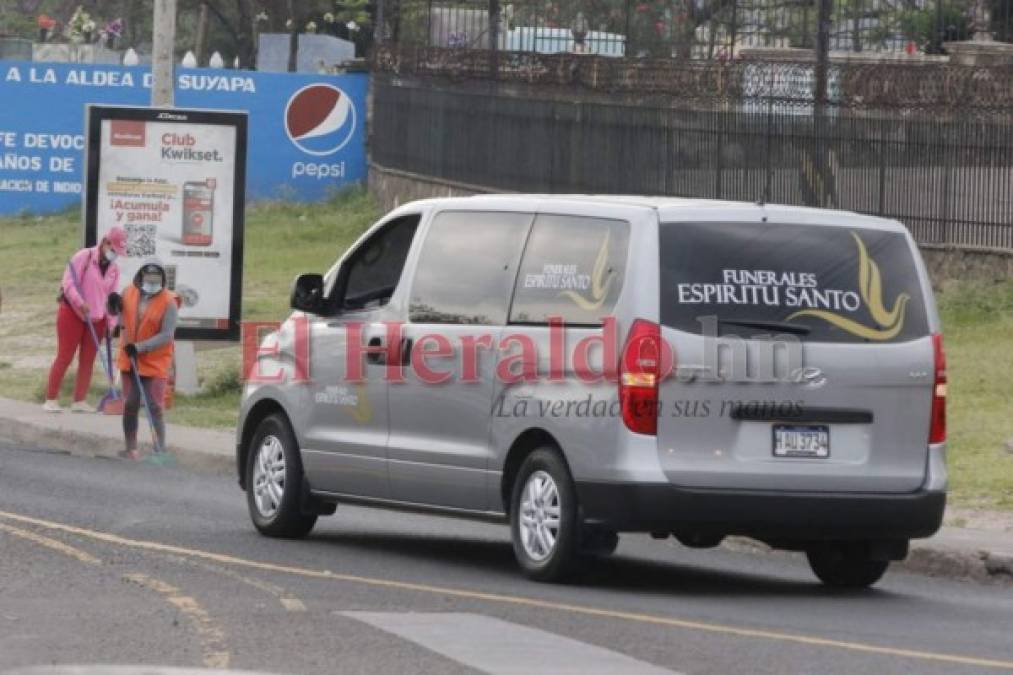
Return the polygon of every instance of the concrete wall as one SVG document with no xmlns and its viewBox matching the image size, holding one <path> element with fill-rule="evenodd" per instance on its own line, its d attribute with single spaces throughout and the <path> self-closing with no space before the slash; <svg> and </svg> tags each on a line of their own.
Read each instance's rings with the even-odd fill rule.
<svg viewBox="0 0 1013 675">
<path fill-rule="evenodd" d="M 485 187 L 454 182 L 399 170 L 382 167 L 370 162 L 368 170 L 368 188 L 377 200 L 383 212 L 389 211 L 404 203 L 416 200 L 437 197 L 466 196 L 503 191 Z"/>
<path fill-rule="evenodd" d="M 26 39 L 10 37 L 0 37 L 0 60 L 31 60 L 32 56 L 32 42 Z"/>
<path fill-rule="evenodd" d="M 987 251 L 930 245 L 921 246 L 924 259 L 935 287 L 939 288 L 949 280 L 969 280 L 990 283 L 1013 279 L 1013 251 Z M 444 180 L 380 166 L 371 162 L 368 171 L 368 188 L 376 198 L 384 213 L 404 203 L 420 199 L 502 192 L 487 187 Z"/>
<path fill-rule="evenodd" d="M 121 53 L 97 44 L 74 44 L 34 43 L 32 47 L 32 60 L 38 62 L 82 63 L 91 64 L 120 64 L 122 57 Z"/>
<path fill-rule="evenodd" d="M 959 280 L 966 280 L 990 283 L 1000 282 L 1013 278 L 1013 251 L 987 251 L 925 245 L 921 247 L 923 257 L 933 280 L 934 286 L 939 287 L 946 281 Z"/>
</svg>

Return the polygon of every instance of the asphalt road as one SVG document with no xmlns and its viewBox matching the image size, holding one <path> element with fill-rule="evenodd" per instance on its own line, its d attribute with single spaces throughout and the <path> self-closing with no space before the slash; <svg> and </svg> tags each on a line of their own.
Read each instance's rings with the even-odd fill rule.
<svg viewBox="0 0 1013 675">
<path fill-rule="evenodd" d="M 87 459 L 0 443 L 0 672 L 13 667 L 55 663 L 147 664 L 226 667 L 281 673 L 420 673 L 509 672 L 738 673 L 956 673 L 1013 671 L 1013 588 L 936 580 L 893 571 L 873 590 L 847 596 L 822 589 L 798 556 L 687 550 L 673 543 L 626 535 L 615 555 L 573 585 L 540 585 L 524 579 L 515 568 L 506 527 L 348 507 L 320 521 L 310 538 L 297 542 L 259 537 L 248 521 L 243 496 L 232 477 L 113 460 Z"/>
</svg>

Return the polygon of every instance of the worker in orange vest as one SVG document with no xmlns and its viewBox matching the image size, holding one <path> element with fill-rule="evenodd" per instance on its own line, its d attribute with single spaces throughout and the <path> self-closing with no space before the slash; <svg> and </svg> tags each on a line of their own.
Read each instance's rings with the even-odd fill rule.
<svg viewBox="0 0 1013 675">
<path fill-rule="evenodd" d="M 141 383 L 150 409 L 148 413 L 157 435 L 159 447 L 165 449 L 165 427 L 163 417 L 163 408 L 166 385 L 173 360 L 174 336 L 180 302 L 176 294 L 166 288 L 166 275 L 163 264 L 155 257 L 145 261 L 133 279 L 133 283 L 124 289 L 122 298 L 120 346 L 116 363 L 122 374 L 124 400 L 123 426 L 126 449 L 119 455 L 131 459 L 138 459 L 137 443 L 138 415 L 141 399 L 132 371 L 132 362 L 136 362 Z"/>
</svg>

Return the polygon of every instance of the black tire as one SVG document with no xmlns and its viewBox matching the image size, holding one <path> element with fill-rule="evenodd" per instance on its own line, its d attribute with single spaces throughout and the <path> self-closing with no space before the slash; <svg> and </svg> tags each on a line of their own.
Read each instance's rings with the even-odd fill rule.
<svg viewBox="0 0 1013 675">
<path fill-rule="evenodd" d="M 531 453 L 522 464 L 512 487 L 510 517 L 513 548 L 517 561 L 525 575 L 534 580 L 546 582 L 560 582 L 566 580 L 579 570 L 580 551 L 577 494 L 568 470 L 558 451 L 552 447 L 542 447 Z M 522 539 L 521 528 L 521 506 L 523 494 L 529 478 L 538 472 L 548 474 L 555 486 L 558 499 L 559 522 L 554 544 L 546 557 L 539 559 L 529 554 Z"/>
<path fill-rule="evenodd" d="M 281 538 L 301 538 L 308 534 L 316 523 L 317 516 L 305 513 L 303 509 L 303 471 L 297 443 L 286 419 L 280 413 L 267 417 L 259 423 L 247 449 L 246 481 L 248 510 L 254 526 L 263 535 Z M 273 513 L 263 513 L 257 503 L 258 493 L 255 472 L 261 448 L 267 438 L 279 440 L 284 458 L 284 474 L 281 499 Z"/>
<path fill-rule="evenodd" d="M 811 548 L 807 552 L 808 561 L 813 572 L 821 582 L 829 587 L 840 589 L 863 589 L 873 585 L 882 578 L 891 563 L 886 560 L 875 560 L 870 557 L 867 547 L 858 541 L 854 543 L 830 543 Z"/>
</svg>

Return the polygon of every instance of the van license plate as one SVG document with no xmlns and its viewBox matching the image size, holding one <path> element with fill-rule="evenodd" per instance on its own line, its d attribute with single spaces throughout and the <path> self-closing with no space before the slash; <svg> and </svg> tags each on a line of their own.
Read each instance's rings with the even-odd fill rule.
<svg viewBox="0 0 1013 675">
<path fill-rule="evenodd" d="M 829 427 L 825 425 L 773 425 L 773 454 L 777 457 L 796 457 L 825 458 L 829 457 Z"/>
</svg>

